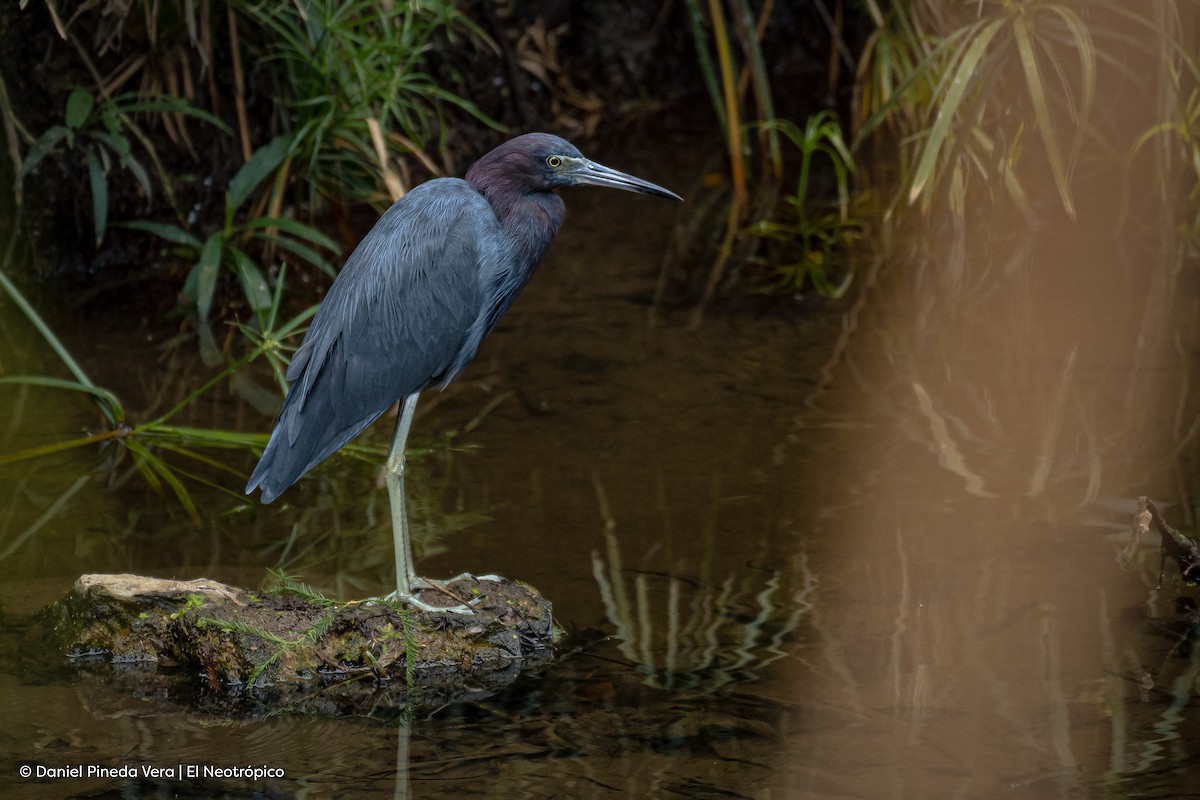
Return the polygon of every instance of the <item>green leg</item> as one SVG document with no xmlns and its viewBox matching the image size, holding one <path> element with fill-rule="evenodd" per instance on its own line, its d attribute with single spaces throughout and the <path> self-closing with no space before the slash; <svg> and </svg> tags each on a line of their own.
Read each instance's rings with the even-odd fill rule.
<svg viewBox="0 0 1200 800">
<path fill-rule="evenodd" d="M 403 400 L 386 464 L 386 482 L 388 490 L 393 529 L 397 590 L 397 596 L 411 597 L 417 578 L 413 565 L 408 525 L 404 485 L 405 457 L 405 447 L 419 393 L 413 393 Z"/>
<path fill-rule="evenodd" d="M 464 605 L 445 607 L 428 605 L 414 595 L 414 590 L 434 588 L 431 583 L 417 576 L 414 569 L 408 525 L 404 485 L 405 457 L 405 448 L 419 393 L 413 393 L 403 401 L 397 422 L 390 451 L 386 463 L 386 483 L 388 488 L 393 531 L 397 590 L 391 597 L 426 611 L 433 611 L 472 614 L 473 610 Z"/>
</svg>

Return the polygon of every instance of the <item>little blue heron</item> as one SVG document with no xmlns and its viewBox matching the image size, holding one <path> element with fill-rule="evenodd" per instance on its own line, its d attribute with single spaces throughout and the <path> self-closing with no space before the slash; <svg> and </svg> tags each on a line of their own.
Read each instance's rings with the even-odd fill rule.
<svg viewBox="0 0 1200 800">
<path fill-rule="evenodd" d="M 410 548 L 404 491 L 405 445 L 419 393 L 430 385 L 446 385 L 468 365 L 480 344 L 531 277 L 563 221 L 566 207 L 554 188 L 584 185 L 608 187 L 679 200 L 680 196 L 654 184 L 590 161 L 564 139 L 541 132 L 515 137 L 477 160 L 463 179 L 439 178 L 420 184 L 390 207 L 356 247 L 331 287 L 286 371 L 290 389 L 261 459 L 246 485 L 247 494 L 261 486 L 261 501 L 267 504 L 311 469 L 359 434 L 397 401 L 403 400 L 386 465 L 396 564 L 396 599 L 432 611 L 414 592 L 436 586 L 415 574 Z M 461 606 L 436 610 L 471 611 Z"/>
</svg>

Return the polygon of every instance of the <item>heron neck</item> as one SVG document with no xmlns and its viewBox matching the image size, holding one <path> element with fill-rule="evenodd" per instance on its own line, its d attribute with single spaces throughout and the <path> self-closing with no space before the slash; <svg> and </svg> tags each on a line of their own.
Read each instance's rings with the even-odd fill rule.
<svg viewBox="0 0 1200 800">
<path fill-rule="evenodd" d="M 521 193 L 485 187 L 481 191 L 493 209 L 514 250 L 518 263 L 527 270 L 532 271 L 540 262 L 550 244 L 556 235 L 565 217 L 565 204 L 559 196 L 552 192 Z"/>
</svg>

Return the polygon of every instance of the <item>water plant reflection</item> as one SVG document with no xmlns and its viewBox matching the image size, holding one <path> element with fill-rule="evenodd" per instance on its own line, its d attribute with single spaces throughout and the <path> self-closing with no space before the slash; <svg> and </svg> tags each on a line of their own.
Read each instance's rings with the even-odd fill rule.
<svg viewBox="0 0 1200 800">
<path fill-rule="evenodd" d="M 726 575 L 717 582 L 706 575 L 696 577 L 625 567 L 614 520 L 609 512 L 605 490 L 598 476 L 593 475 L 604 524 L 605 553 L 592 551 L 592 570 L 609 622 L 615 627 L 618 651 L 638 668 L 648 686 L 666 689 L 690 688 L 711 693 L 728 684 L 746 682 L 760 676 L 762 669 L 787 655 L 784 642 L 795 643 L 803 624 L 814 625 L 812 599 L 819 581 L 803 552 L 797 554 L 787 570 L 752 569 Z M 634 574 L 632 592 L 628 584 L 628 572 Z"/>
</svg>

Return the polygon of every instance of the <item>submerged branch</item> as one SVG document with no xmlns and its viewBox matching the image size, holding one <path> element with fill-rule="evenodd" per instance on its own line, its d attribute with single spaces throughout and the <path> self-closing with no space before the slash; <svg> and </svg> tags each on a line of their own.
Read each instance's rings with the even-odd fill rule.
<svg viewBox="0 0 1200 800">
<path fill-rule="evenodd" d="M 1160 566 L 1158 584 L 1160 589 L 1165 564 L 1169 558 L 1175 561 L 1185 582 L 1191 584 L 1197 583 L 1192 573 L 1200 568 L 1200 544 L 1171 527 L 1163 518 L 1156 505 L 1146 497 L 1138 497 L 1138 511 L 1134 517 L 1133 539 L 1122 551 L 1119 562 L 1127 568 L 1141 540 L 1149 531 L 1152 525 L 1160 534 Z"/>
</svg>

